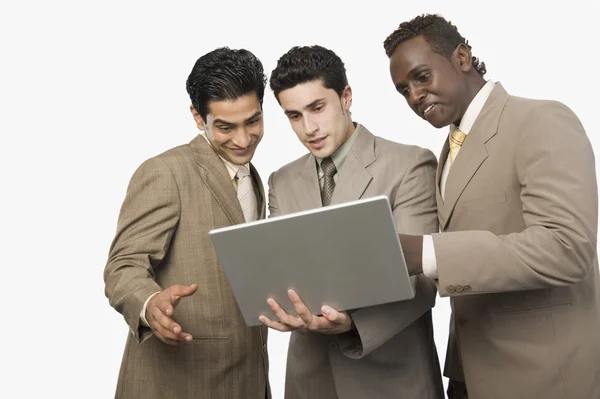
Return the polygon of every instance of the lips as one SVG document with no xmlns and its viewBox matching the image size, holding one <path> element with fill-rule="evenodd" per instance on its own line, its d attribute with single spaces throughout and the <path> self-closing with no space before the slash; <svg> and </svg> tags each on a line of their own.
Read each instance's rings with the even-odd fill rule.
<svg viewBox="0 0 600 399">
<path fill-rule="evenodd" d="M 420 107 L 419 111 L 422 117 L 426 119 L 427 119 L 428 115 L 436 108 L 438 104 L 436 103 L 430 103 Z"/>
<path fill-rule="evenodd" d="M 327 136 L 323 136 L 325 137 L 322 137 L 310 140 L 308 142 L 311 148 L 315 149 L 319 149 L 323 147 L 325 144 Z"/>
<path fill-rule="evenodd" d="M 250 147 L 242 148 L 227 148 L 231 151 L 237 155 L 244 155 L 248 153 L 251 147 L 249 146 Z"/>
</svg>

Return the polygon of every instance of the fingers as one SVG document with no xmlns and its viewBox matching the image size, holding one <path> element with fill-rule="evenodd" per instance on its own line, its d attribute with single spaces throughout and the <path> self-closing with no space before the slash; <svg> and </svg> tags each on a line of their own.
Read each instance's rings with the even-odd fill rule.
<svg viewBox="0 0 600 399">
<path fill-rule="evenodd" d="M 288 295 L 293 305 L 296 312 L 305 325 L 310 329 L 310 328 L 314 321 L 313 315 L 310 310 L 306 306 L 294 290 L 289 290 Z"/>
<path fill-rule="evenodd" d="M 274 321 L 267 317 L 267 316 L 262 315 L 259 317 L 259 321 L 268 327 L 281 332 L 287 332 L 295 330 L 293 328 L 289 326 L 276 321 Z"/>
<path fill-rule="evenodd" d="M 259 320 L 269 327 L 275 329 L 279 331 L 292 331 L 301 328 L 305 328 L 304 322 L 298 317 L 292 316 L 286 313 L 274 299 L 270 298 L 266 301 L 275 315 L 279 320 L 279 322 L 275 322 L 271 321 L 268 317 L 264 316 L 259 317 Z"/>
<path fill-rule="evenodd" d="M 146 314 L 146 318 L 155 335 L 164 342 L 168 344 L 173 345 L 192 342 L 192 335 L 183 332 L 181 326 L 172 319 L 174 309 L 177 305 L 182 297 L 192 295 L 198 288 L 197 284 L 193 284 L 189 286 L 181 285 L 174 285 L 164 290 L 151 299 L 147 307 Z"/>
</svg>

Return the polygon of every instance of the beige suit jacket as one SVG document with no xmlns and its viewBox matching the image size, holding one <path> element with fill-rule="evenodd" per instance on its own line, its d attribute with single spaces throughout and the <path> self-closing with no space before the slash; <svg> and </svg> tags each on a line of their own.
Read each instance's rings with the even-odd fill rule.
<svg viewBox="0 0 600 399">
<path fill-rule="evenodd" d="M 417 294 L 413 300 L 350 311 L 359 334 L 358 338 L 353 332 L 335 336 L 316 333 L 292 333 L 288 352 L 285 397 L 290 399 L 303 398 L 317 399 L 412 398 L 443 398 L 441 375 L 433 337 L 431 310 L 435 302 L 436 290 L 434 284 L 423 275 L 417 279 Z M 436 159 L 430 151 L 416 147 L 391 142 L 375 136 L 362 126 L 357 125 L 358 135 L 339 173 L 332 199 L 333 204 L 386 194 L 393 208 L 393 213 L 398 231 L 410 234 L 422 234 L 438 231 L 435 203 L 435 187 L 434 182 Z M 270 217 L 321 207 L 321 199 L 315 158 L 308 154 L 276 171 L 269 178 L 269 201 Z"/>
<path fill-rule="evenodd" d="M 600 398 L 600 333 L 598 265 L 596 255 L 597 221 L 598 204 L 594 157 L 590 143 L 580 122 L 571 110 L 557 102 L 525 99 L 511 96 L 497 83 L 462 147 L 448 175 L 444 201 L 439 192 L 440 173 L 448 153 L 448 144 L 443 148 L 437 173 L 438 191 L 437 195 L 439 223 L 445 233 L 433 235 L 438 271 L 440 296 L 452 296 L 453 317 L 445 374 L 455 380 L 465 379 L 470 399 L 540 398 L 583 399 Z"/>
<path fill-rule="evenodd" d="M 244 217 L 225 165 L 204 138 L 197 136 L 190 144 L 177 147 L 144 162 L 133 175 L 120 214 L 117 231 L 105 270 L 106 294 L 112 306 L 123 315 L 131 330 L 126 343 L 116 394 L 116 398 L 197 399 L 265 398 L 268 387 L 267 333 L 264 327 L 249 328 L 245 325 L 225 275 L 220 266 L 207 233 L 211 229 L 244 222 Z M 174 317 L 184 331 L 192 334 L 193 342 L 188 345 L 170 346 L 157 339 L 150 330 L 141 326 L 139 315 L 145 300 L 153 293 L 175 284 L 197 283 L 200 287 L 193 296 L 182 299 L 175 311 Z M 264 219 L 265 207 L 263 186 L 256 170 L 251 166 L 251 174 L 259 190 L 260 216 Z"/>
</svg>

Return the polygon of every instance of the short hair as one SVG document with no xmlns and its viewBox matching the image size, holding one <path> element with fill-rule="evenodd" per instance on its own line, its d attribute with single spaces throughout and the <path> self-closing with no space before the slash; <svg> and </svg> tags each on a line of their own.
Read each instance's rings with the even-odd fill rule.
<svg viewBox="0 0 600 399">
<path fill-rule="evenodd" d="M 265 88 L 267 81 L 261 61 L 250 51 L 243 49 L 231 49 L 227 47 L 220 47 L 200 57 L 196 62 L 186 82 L 186 89 L 193 106 L 205 122 L 208 110 L 210 101 L 234 100 L 239 97 L 255 92 L 262 107 Z"/>
<path fill-rule="evenodd" d="M 449 59 L 453 52 L 460 44 L 464 44 L 471 51 L 471 47 L 467 41 L 458 31 L 457 27 L 439 15 L 435 14 L 423 14 L 407 22 L 402 22 L 397 29 L 386 38 L 384 42 L 384 48 L 388 57 L 391 57 L 396 48 L 405 41 L 418 36 L 423 36 L 430 45 L 433 51 Z M 480 62 L 478 58 L 473 56 L 472 59 L 472 64 L 476 71 L 483 75 L 487 72 L 486 67 L 484 62 Z"/>
<path fill-rule="evenodd" d="M 270 79 L 270 86 L 276 98 L 279 102 L 278 96 L 281 91 L 292 88 L 299 84 L 317 80 L 321 80 L 324 86 L 329 89 L 333 89 L 340 97 L 348 83 L 345 66 L 340 57 L 333 51 L 318 45 L 311 46 L 295 46 L 282 56 L 278 60 L 276 68 L 272 71 Z"/>
</svg>

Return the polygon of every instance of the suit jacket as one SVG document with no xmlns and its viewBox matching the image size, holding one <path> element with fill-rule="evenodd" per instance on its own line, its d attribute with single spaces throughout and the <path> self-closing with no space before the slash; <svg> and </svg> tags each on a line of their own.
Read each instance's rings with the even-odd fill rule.
<svg viewBox="0 0 600 399">
<path fill-rule="evenodd" d="M 177 147 L 144 162 L 133 175 L 120 214 L 117 231 L 105 270 L 106 294 L 112 306 L 123 315 L 131 330 L 126 343 L 116 393 L 116 398 L 197 399 L 264 398 L 268 389 L 267 330 L 262 327 L 246 327 L 225 275 L 219 264 L 208 234 L 211 229 L 245 222 L 243 214 L 229 175 L 224 164 L 204 138 L 198 136 L 187 145 Z M 193 296 L 183 298 L 175 310 L 174 317 L 184 331 L 193 335 L 193 343 L 170 346 L 157 339 L 149 329 L 141 326 L 139 315 L 145 301 L 151 294 L 174 284 L 187 284 L 198 283 L 199 288 Z M 255 169 L 251 166 L 251 174 L 259 191 L 260 216 L 264 219 L 265 211 L 263 185 Z"/>
<path fill-rule="evenodd" d="M 365 399 L 406 397 L 411 398 L 443 398 L 441 374 L 433 337 L 431 310 L 435 303 L 436 289 L 434 284 L 423 275 L 416 279 L 416 297 L 412 300 L 359 309 L 350 312 L 358 332 L 358 336 L 353 332 L 338 335 L 292 332 L 289 345 L 286 378 L 286 398 L 318 398 Z M 355 135 L 359 133 L 339 173 L 331 203 L 336 204 L 384 194 L 389 198 L 398 231 L 410 234 L 422 234 L 438 231 L 435 203 L 434 181 L 436 158 L 429 150 L 391 142 L 375 136 L 359 124 Z M 270 217 L 321 207 L 321 200 L 316 161 L 312 155 L 308 154 L 272 173 L 269 180 L 269 201 Z"/>
<path fill-rule="evenodd" d="M 443 148 L 437 175 L 438 189 L 437 196 L 439 223 L 445 233 L 433 235 L 441 296 L 452 296 L 452 324 L 445 374 L 454 379 L 465 380 L 470 399 L 519 398 L 556 398 L 583 399 L 600 398 L 600 333 L 598 265 L 596 255 L 597 218 L 598 206 L 594 156 L 583 126 L 571 110 L 557 102 L 526 99 L 511 96 L 497 83 L 466 139 L 448 174 L 444 201 L 439 192 L 440 173 L 448 154 L 448 144 Z"/>
</svg>

